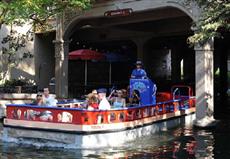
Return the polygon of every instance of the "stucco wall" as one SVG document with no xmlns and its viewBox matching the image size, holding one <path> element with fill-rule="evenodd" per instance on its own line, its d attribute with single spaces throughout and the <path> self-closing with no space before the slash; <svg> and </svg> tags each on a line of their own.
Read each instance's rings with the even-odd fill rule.
<svg viewBox="0 0 230 159">
<path fill-rule="evenodd" d="M 3 38 L 10 34 L 10 30 L 14 30 L 18 32 L 15 35 L 17 38 L 18 34 L 26 34 L 31 27 L 31 26 L 26 24 L 22 26 L 24 27 L 16 26 L 11 26 L 13 27 L 3 25 L 1 29 L 0 30 L 0 67 L 1 73 L 0 71 L 1 78 L 5 79 L 0 81 L 2 82 L 1 83 L 5 81 L 3 80 L 10 79 L 30 79 L 32 83 L 35 79 L 35 67 L 34 58 L 27 58 L 20 61 L 19 59 L 22 58 L 24 52 L 30 52 L 33 56 L 34 54 L 34 48 L 33 50 L 34 40 L 25 42 L 26 46 L 21 48 L 17 51 L 16 58 L 16 65 L 13 65 L 9 70 L 8 60 L 7 60 L 5 55 L 2 54 L 2 48 L 5 47 L 7 48 L 9 44 L 8 43 L 4 44 L 2 44 L 2 42 Z"/>
</svg>

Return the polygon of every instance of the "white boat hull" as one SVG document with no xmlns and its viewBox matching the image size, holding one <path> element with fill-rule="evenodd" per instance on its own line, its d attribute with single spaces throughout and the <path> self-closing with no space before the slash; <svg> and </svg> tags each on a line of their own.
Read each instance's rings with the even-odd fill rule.
<svg viewBox="0 0 230 159">
<path fill-rule="evenodd" d="M 18 128 L 4 127 L 4 132 L 3 139 L 6 141 L 18 140 L 16 141 L 24 142 L 20 139 L 35 139 L 36 143 L 40 141 L 37 139 L 41 139 L 40 142 L 49 141 L 58 143 L 62 143 L 75 148 L 87 148 L 112 147 L 121 146 L 126 143 L 134 140 L 141 137 L 157 133 L 161 131 L 165 131 L 174 127 L 185 124 L 192 124 L 195 118 L 195 113 L 185 115 L 160 121 L 147 125 L 135 128 L 120 131 L 101 133 L 84 134 L 80 134 L 61 132 L 44 131 L 38 130 L 24 129 Z"/>
</svg>

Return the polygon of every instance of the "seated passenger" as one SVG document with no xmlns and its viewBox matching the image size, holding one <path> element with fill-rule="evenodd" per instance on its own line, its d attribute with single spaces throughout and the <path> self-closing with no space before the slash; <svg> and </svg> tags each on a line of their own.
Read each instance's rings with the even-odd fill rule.
<svg viewBox="0 0 230 159">
<path fill-rule="evenodd" d="M 140 103 L 140 94 L 138 90 L 133 90 L 130 100 L 130 104 L 139 105 Z"/>
<path fill-rule="evenodd" d="M 93 89 L 91 93 L 95 95 L 97 95 L 97 90 L 95 88 L 94 91 Z"/>
<path fill-rule="evenodd" d="M 35 105 L 41 106 L 45 104 L 44 103 L 43 96 L 41 92 L 38 92 L 36 96 L 36 99 L 34 100 L 32 104 Z"/>
<path fill-rule="evenodd" d="M 91 92 L 94 97 L 96 98 L 98 104 L 99 102 L 98 97 L 97 90 L 93 89 L 95 90 L 91 90 L 93 91 Z"/>
<path fill-rule="evenodd" d="M 123 99 L 123 95 L 121 90 L 118 90 L 117 92 L 117 96 L 116 97 L 112 97 L 111 99 L 112 105 L 114 108 L 122 108 L 126 106 L 126 102 L 124 97 Z"/>
<path fill-rule="evenodd" d="M 87 103 L 88 101 L 88 108 L 86 109 L 91 110 L 98 109 L 99 106 L 97 96 L 96 96 L 92 93 L 91 92 L 88 96 Z"/>
<path fill-rule="evenodd" d="M 106 97 L 106 89 L 100 88 L 102 89 L 98 89 L 97 93 L 98 92 L 99 105 L 99 109 L 102 110 L 107 110 L 111 109 L 111 106 Z"/>
<path fill-rule="evenodd" d="M 122 96 L 125 100 L 125 103 L 129 103 L 129 95 L 127 90 L 125 89 L 120 90 L 122 91 Z"/>
<path fill-rule="evenodd" d="M 57 100 L 49 94 L 49 89 L 48 88 L 44 88 L 43 92 L 44 91 L 43 93 L 44 95 L 43 99 L 44 97 L 44 104 L 47 106 L 56 106 L 57 102 Z"/>
</svg>

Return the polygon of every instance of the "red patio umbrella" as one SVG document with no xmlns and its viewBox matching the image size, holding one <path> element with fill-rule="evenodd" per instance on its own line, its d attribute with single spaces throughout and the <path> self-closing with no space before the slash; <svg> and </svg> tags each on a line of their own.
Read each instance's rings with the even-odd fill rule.
<svg viewBox="0 0 230 159">
<path fill-rule="evenodd" d="M 69 53 L 69 59 L 71 60 L 75 60 L 79 59 L 84 60 L 101 60 L 106 58 L 105 55 L 96 51 L 88 49 L 79 49 L 81 50 L 76 50 Z"/>
<path fill-rule="evenodd" d="M 69 53 L 69 60 L 85 60 L 85 85 L 87 85 L 87 60 L 102 60 L 106 58 L 107 57 L 103 54 L 93 50 L 87 49 L 79 49 L 81 50 L 76 50 Z"/>
</svg>

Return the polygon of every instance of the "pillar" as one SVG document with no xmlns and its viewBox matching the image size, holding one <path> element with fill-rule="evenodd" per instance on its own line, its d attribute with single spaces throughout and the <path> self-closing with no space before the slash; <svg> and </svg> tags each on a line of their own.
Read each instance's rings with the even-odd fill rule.
<svg viewBox="0 0 230 159">
<path fill-rule="evenodd" d="M 65 52 L 68 52 L 68 43 L 65 43 L 63 40 L 63 14 L 59 14 L 58 16 L 57 14 L 57 23 L 56 36 L 56 40 L 54 41 L 55 45 L 55 90 L 56 96 L 60 98 L 64 98 L 68 97 L 68 53 L 65 54 Z"/>
<path fill-rule="evenodd" d="M 171 74 L 171 78 L 173 83 L 179 83 L 181 80 L 181 70 L 180 61 L 181 59 L 179 58 L 180 56 L 179 57 L 180 53 L 180 49 L 176 48 L 172 48 L 171 51 L 171 68 L 172 66 Z"/>
<path fill-rule="evenodd" d="M 143 56 L 144 52 L 143 48 L 144 49 L 143 45 L 143 41 L 139 40 L 136 41 L 137 49 L 137 59 L 144 61 L 143 60 Z"/>
<path fill-rule="evenodd" d="M 64 53 L 64 45 L 65 45 L 63 41 L 54 41 L 55 45 L 55 93 L 57 97 L 61 97 L 63 98 L 68 97 L 68 56 L 65 56 Z"/>
<path fill-rule="evenodd" d="M 68 97 L 68 63 L 69 59 L 68 55 L 69 51 L 69 43 L 71 42 L 67 41 L 64 41 L 64 58 L 62 72 L 63 81 L 62 82 L 63 88 L 62 88 L 63 90 L 63 94 L 62 92 L 63 97 Z"/>
<path fill-rule="evenodd" d="M 135 38 L 131 40 L 136 44 L 137 48 L 137 59 L 144 61 L 144 46 L 146 42 L 146 41 L 150 39 L 151 38 L 148 37 L 144 38 Z"/>
<path fill-rule="evenodd" d="M 201 127 L 205 127 L 212 126 L 215 122 L 213 117 L 214 105 L 214 71 L 213 62 L 214 50 L 213 45 L 214 41 L 210 39 L 210 41 L 201 46 L 202 45 L 196 45 L 195 48 L 195 55 L 196 71 L 195 69 L 196 75 L 196 119 L 194 123 L 197 126 Z"/>
</svg>

